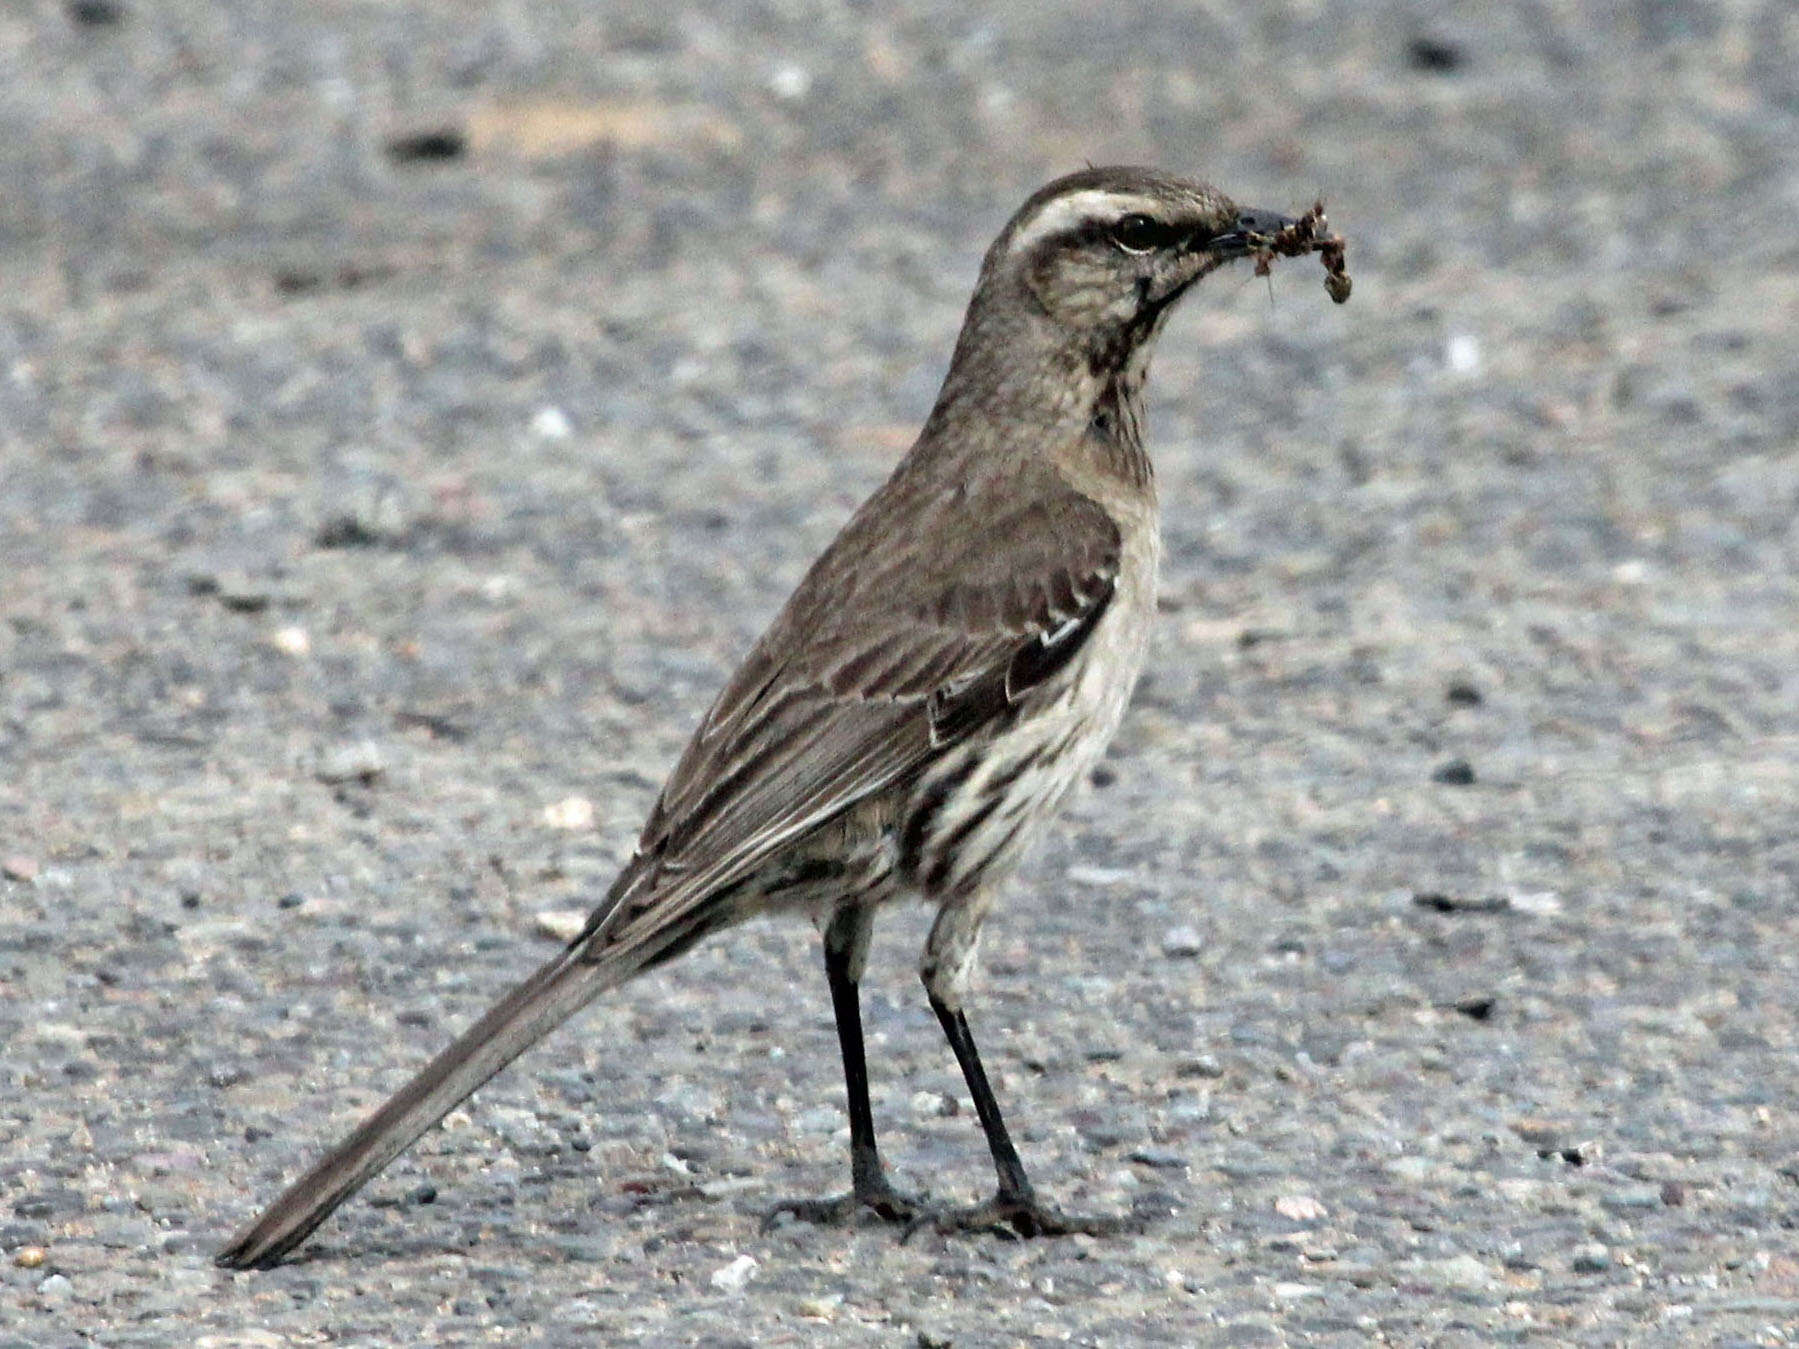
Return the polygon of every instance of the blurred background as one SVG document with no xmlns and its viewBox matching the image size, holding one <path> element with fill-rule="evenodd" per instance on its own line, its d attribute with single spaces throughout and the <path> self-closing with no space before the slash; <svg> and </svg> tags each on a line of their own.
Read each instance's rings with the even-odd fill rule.
<svg viewBox="0 0 1799 1349">
<path fill-rule="evenodd" d="M 18 0 L 0 13 L 0 1346 L 608 1336 L 618 1343 L 1787 1343 L 1799 1319 L 1794 969 L 1799 966 L 1799 10 L 1785 0 L 1479 3 L 633 4 Z M 1167 514 L 1162 626 L 1134 712 L 1066 827 L 1001 905 L 973 1018 L 1038 1183 L 1073 1206 L 1166 1210 L 1141 1238 L 1021 1245 L 756 1225 L 763 1205 L 844 1184 L 841 1080 L 811 933 L 759 926 L 617 996 L 496 1083 L 324 1230 L 316 1258 L 263 1277 L 215 1273 L 206 1254 L 248 1211 L 528 967 L 608 881 L 699 712 L 812 557 L 903 451 L 933 400 L 983 248 L 1032 188 L 1085 162 L 1144 162 L 1210 179 L 1246 203 L 1295 210 L 1322 194 L 1348 243 L 1355 298 L 1333 307 L 1312 264 L 1214 277 L 1176 316 L 1155 360 L 1149 433 Z M 895 913 L 879 935 L 867 996 L 877 1115 L 901 1175 L 962 1200 L 989 1184 L 979 1133 L 911 972 L 925 916 Z"/>
</svg>

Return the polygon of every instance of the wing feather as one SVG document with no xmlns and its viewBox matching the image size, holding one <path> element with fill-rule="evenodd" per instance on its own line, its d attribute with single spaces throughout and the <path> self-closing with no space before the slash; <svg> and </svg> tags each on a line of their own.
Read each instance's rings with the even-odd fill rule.
<svg viewBox="0 0 1799 1349">
<path fill-rule="evenodd" d="M 866 799 L 919 773 L 951 747 L 995 728 L 1018 701 L 1064 668 L 1095 630 L 1112 597 L 1122 547 L 1117 525 L 1101 506 L 1046 471 L 1022 465 L 1012 478 L 936 491 L 899 475 L 869 501 L 827 550 L 717 699 L 675 768 L 643 831 L 636 853 L 578 939 L 595 951 L 647 939 L 750 874 L 781 849 Z"/>
</svg>

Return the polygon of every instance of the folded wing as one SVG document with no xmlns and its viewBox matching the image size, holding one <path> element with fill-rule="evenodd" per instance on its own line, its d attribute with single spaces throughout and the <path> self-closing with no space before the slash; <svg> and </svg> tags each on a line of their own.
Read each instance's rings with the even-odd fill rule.
<svg viewBox="0 0 1799 1349">
<path fill-rule="evenodd" d="M 688 928 L 707 899 L 747 877 L 779 851 L 867 798 L 914 776 L 953 746 L 997 729 L 1018 701 L 1056 675 L 1090 638 L 1111 599 L 1119 565 L 1120 532 L 1103 507 L 1057 480 L 1025 484 L 999 479 L 942 490 L 897 478 L 870 500 L 815 566 L 708 713 L 667 783 L 628 865 L 575 944 L 591 958 Z M 912 539 L 959 540 L 929 553 Z M 1011 472 L 1049 475 L 1051 470 L 1025 465 Z"/>
</svg>

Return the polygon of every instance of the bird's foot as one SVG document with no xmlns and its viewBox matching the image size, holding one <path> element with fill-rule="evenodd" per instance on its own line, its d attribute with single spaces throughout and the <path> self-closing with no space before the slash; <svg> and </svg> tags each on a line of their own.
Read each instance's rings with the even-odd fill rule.
<svg viewBox="0 0 1799 1349">
<path fill-rule="evenodd" d="M 1012 1240 L 1074 1235 L 1108 1236 L 1138 1229 L 1142 1222 L 1134 1216 L 1093 1216 L 1069 1214 L 1029 1194 L 1015 1195 L 1000 1193 L 982 1203 L 970 1207 L 919 1213 L 908 1225 L 902 1240 L 907 1240 L 918 1231 L 929 1226 L 942 1233 L 985 1232 Z"/>
<path fill-rule="evenodd" d="M 910 1195 L 896 1189 L 883 1177 L 875 1184 L 866 1184 L 848 1193 L 821 1199 L 797 1199 L 781 1201 L 767 1210 L 763 1217 L 762 1230 L 766 1232 L 779 1224 L 784 1217 L 816 1225 L 837 1225 L 855 1221 L 865 1212 L 884 1222 L 911 1225 L 929 1211 L 922 1197 Z"/>
</svg>

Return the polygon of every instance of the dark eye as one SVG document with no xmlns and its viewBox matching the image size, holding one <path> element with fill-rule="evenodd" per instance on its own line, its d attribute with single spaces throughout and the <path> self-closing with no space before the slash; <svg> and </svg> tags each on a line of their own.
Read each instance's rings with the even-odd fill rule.
<svg viewBox="0 0 1799 1349">
<path fill-rule="evenodd" d="M 1134 255 L 1150 252 L 1164 242 L 1167 230 L 1152 217 L 1142 214 L 1131 214 L 1123 217 L 1114 224 L 1111 231 L 1112 241 L 1121 249 Z"/>
</svg>

